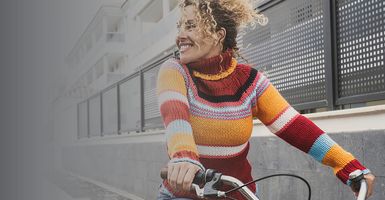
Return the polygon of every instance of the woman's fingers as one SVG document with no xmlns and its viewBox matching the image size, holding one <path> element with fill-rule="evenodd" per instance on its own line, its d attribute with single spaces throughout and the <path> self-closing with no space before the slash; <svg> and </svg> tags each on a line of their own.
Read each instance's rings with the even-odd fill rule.
<svg viewBox="0 0 385 200">
<path fill-rule="evenodd" d="M 375 176 L 373 174 L 369 173 L 369 174 L 364 175 L 364 177 L 367 183 L 368 187 L 367 197 L 369 197 L 373 194 L 374 186 Z"/>
<path fill-rule="evenodd" d="M 190 191 L 191 185 L 196 173 L 196 172 L 200 170 L 200 168 L 194 164 L 186 162 L 181 162 L 179 163 L 169 163 L 168 166 L 168 181 L 171 187 L 176 190 L 179 191 L 186 191 L 186 192 Z"/>
<path fill-rule="evenodd" d="M 184 179 L 183 188 L 184 191 L 190 191 L 191 186 L 194 178 L 196 174 L 200 169 L 198 166 L 194 165 L 195 166 L 191 166 L 187 172 Z"/>
<path fill-rule="evenodd" d="M 373 193 L 374 188 L 375 176 L 373 174 L 369 173 L 369 174 L 364 175 L 365 180 L 367 184 L 367 198 L 371 196 Z M 356 197 L 358 196 L 360 188 L 359 189 L 360 185 L 352 185 L 352 187 L 351 187 Z"/>
<path fill-rule="evenodd" d="M 184 188 L 185 176 L 187 172 L 189 169 L 189 168 L 186 164 L 182 163 L 179 164 L 180 168 L 177 180 L 176 187 L 177 190 L 183 190 Z"/>
<path fill-rule="evenodd" d="M 171 164 L 172 165 L 168 165 L 168 170 L 169 168 L 168 175 L 168 182 L 172 188 L 177 189 L 176 187 L 178 175 L 179 173 L 179 167 L 177 165 Z"/>
</svg>

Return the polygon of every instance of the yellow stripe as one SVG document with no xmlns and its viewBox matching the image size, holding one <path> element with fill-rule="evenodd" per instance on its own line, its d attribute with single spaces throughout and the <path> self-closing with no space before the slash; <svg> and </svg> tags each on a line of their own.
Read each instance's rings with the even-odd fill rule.
<svg viewBox="0 0 385 200">
<path fill-rule="evenodd" d="M 225 71 L 221 72 L 218 74 L 213 75 L 203 74 L 197 71 L 193 71 L 193 75 L 199 78 L 206 80 L 219 80 L 224 78 L 231 74 L 236 68 L 237 64 L 237 62 L 235 58 L 232 58 L 230 65 L 230 67 Z"/>
<path fill-rule="evenodd" d="M 169 68 L 163 68 L 159 71 L 158 78 L 158 84 L 157 82 L 158 94 L 159 94 L 164 91 L 170 90 L 178 92 L 182 94 L 186 95 L 186 91 L 185 82 L 183 77 L 178 70 L 173 69 Z"/>
<path fill-rule="evenodd" d="M 168 141 L 168 150 L 170 154 L 171 155 L 172 155 L 177 152 L 180 151 L 184 150 L 193 152 L 197 154 L 198 156 L 198 153 L 193 136 L 188 134 L 179 133 L 175 133 Z"/>
<path fill-rule="evenodd" d="M 194 131 L 194 137 L 197 144 L 223 145 L 228 145 L 232 146 L 239 145 L 246 143 L 250 137 L 252 132 L 253 125 L 252 120 L 252 115 L 245 118 L 236 120 L 225 120 L 205 118 L 193 115 L 190 115 L 190 119 L 192 127 Z"/>
<path fill-rule="evenodd" d="M 278 90 L 271 84 L 268 87 L 261 96 L 257 99 L 258 111 L 257 116 L 259 120 L 261 120 L 264 124 L 269 123 L 281 113 L 289 105 L 286 100 L 282 97 Z"/>
<path fill-rule="evenodd" d="M 331 148 L 326 154 L 322 161 L 323 164 L 327 165 L 332 167 L 335 174 L 339 171 L 351 161 L 354 159 L 353 155 L 347 152 L 343 149 L 338 144 L 334 144 Z"/>
</svg>

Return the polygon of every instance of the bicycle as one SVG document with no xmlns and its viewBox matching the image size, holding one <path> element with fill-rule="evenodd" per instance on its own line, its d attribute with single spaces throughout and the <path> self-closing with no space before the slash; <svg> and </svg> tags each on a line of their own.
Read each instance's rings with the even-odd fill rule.
<svg viewBox="0 0 385 200">
<path fill-rule="evenodd" d="M 227 176 L 215 171 L 216 170 L 208 169 L 205 171 L 201 171 L 197 172 L 193 181 L 192 188 L 196 193 L 199 198 L 219 198 L 226 197 L 232 199 L 234 199 L 227 196 L 227 194 L 237 190 L 248 200 L 260 200 L 248 187 L 244 187 L 252 183 L 258 182 L 258 181 L 276 176 L 290 176 L 298 178 L 305 182 L 308 188 L 309 192 L 308 200 L 312 199 L 311 198 L 311 191 L 310 184 L 303 178 L 299 176 L 291 174 L 277 174 L 271 175 L 249 182 L 245 184 L 239 180 L 231 176 Z M 367 192 L 367 184 L 364 178 L 364 175 L 361 170 L 356 170 L 349 175 L 349 179 L 358 192 L 357 200 L 365 200 Z M 222 184 L 229 185 L 235 188 L 227 191 L 221 191 L 217 189 Z M 160 175 L 162 179 L 167 179 L 167 168 L 163 168 Z M 201 189 L 199 185 L 204 185 Z"/>
</svg>

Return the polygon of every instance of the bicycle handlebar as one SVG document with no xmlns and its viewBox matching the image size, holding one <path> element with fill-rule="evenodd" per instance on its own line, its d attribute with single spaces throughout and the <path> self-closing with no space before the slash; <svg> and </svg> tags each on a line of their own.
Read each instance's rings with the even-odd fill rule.
<svg viewBox="0 0 385 200">
<path fill-rule="evenodd" d="M 228 185 L 234 186 L 235 187 L 243 185 L 243 183 L 234 177 L 228 176 L 223 175 L 211 169 L 207 169 L 206 171 L 198 171 L 193 181 L 193 185 L 192 186 L 195 190 L 199 198 L 212 197 L 226 197 L 226 192 L 216 190 L 217 186 L 218 186 L 222 183 Z M 358 195 L 357 200 L 365 200 L 367 192 L 367 184 L 364 178 L 364 176 L 361 170 L 357 170 L 349 174 L 349 179 L 356 191 L 360 190 Z M 239 189 L 239 190 L 245 198 L 252 200 L 259 200 L 258 197 L 253 194 L 247 187 L 244 187 Z M 162 179 L 167 179 L 168 172 L 168 168 L 162 168 L 160 175 Z M 201 188 L 197 185 L 203 185 L 204 183 L 204 188 Z"/>
<path fill-rule="evenodd" d="M 226 197 L 226 192 L 217 190 L 218 187 L 222 184 L 229 185 L 234 187 L 238 187 L 244 185 L 241 181 L 233 177 L 224 175 L 221 174 L 212 169 L 208 169 L 205 171 L 198 171 L 195 176 L 192 187 L 195 189 L 197 196 L 201 198 L 210 197 Z M 259 200 L 251 190 L 247 186 L 239 189 L 242 195 L 248 199 L 253 200 Z M 163 167 L 160 174 L 162 179 L 167 179 L 168 169 Z M 199 188 L 198 184 L 199 185 L 204 185 L 204 188 Z"/>
<path fill-rule="evenodd" d="M 207 173 L 211 173 L 209 172 L 211 171 L 207 170 L 205 172 L 201 170 L 197 172 L 194 178 L 193 183 L 199 185 L 203 184 L 208 180 L 206 180 L 207 178 L 205 177 L 209 177 L 213 175 Z M 163 168 L 162 167 L 160 175 L 162 179 L 167 179 L 168 171 L 167 167 Z M 212 173 L 214 173 L 214 171 L 211 172 Z"/>
<path fill-rule="evenodd" d="M 362 171 L 360 170 L 356 170 L 349 174 L 349 179 L 351 182 L 352 186 L 355 191 L 359 191 L 357 198 L 357 200 L 364 200 L 366 199 L 367 191 L 367 184 L 364 178 L 364 175 Z"/>
</svg>

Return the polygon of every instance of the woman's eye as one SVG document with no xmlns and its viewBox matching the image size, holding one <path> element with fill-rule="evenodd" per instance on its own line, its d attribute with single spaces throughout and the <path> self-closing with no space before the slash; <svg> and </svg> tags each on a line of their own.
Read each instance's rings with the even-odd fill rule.
<svg viewBox="0 0 385 200">
<path fill-rule="evenodd" d="M 191 30 L 197 27 L 196 26 L 195 24 L 186 24 L 185 26 L 186 30 Z"/>
<path fill-rule="evenodd" d="M 195 23 L 185 23 L 183 26 L 182 23 L 177 23 L 176 26 L 179 31 L 181 31 L 181 29 L 185 30 L 186 31 L 190 31 L 197 27 Z"/>
</svg>

